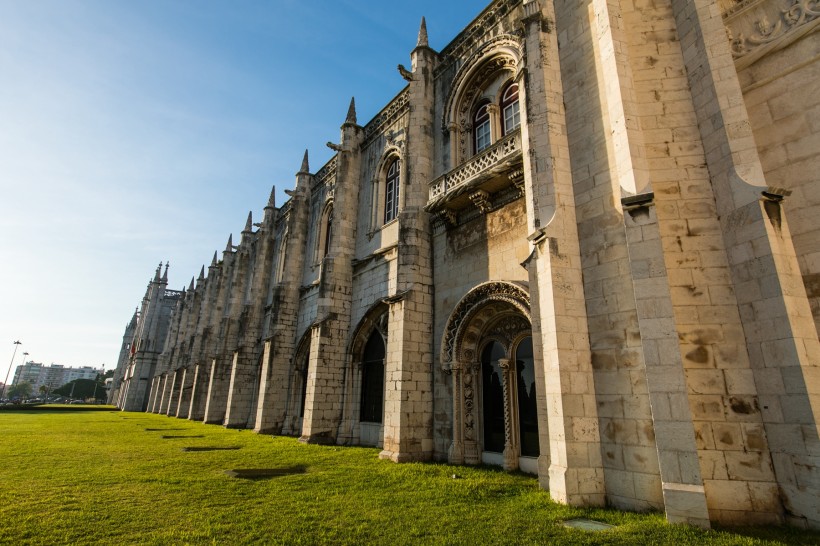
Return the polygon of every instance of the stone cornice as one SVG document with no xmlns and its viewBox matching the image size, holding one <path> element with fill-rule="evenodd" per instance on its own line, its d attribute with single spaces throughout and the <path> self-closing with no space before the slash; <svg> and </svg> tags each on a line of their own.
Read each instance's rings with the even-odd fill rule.
<svg viewBox="0 0 820 546">
<path fill-rule="evenodd" d="M 383 132 L 385 128 L 392 124 L 402 115 L 408 110 L 409 102 L 409 86 L 407 86 L 364 127 L 365 141 L 366 141 Z"/>
<path fill-rule="evenodd" d="M 313 187 L 318 187 L 334 181 L 338 164 L 338 155 L 334 155 L 315 175 L 313 178 Z"/>
</svg>

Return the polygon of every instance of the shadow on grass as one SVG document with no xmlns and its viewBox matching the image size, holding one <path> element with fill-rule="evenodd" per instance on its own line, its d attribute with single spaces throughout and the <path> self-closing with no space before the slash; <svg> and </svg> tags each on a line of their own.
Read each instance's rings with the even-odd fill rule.
<svg viewBox="0 0 820 546">
<path fill-rule="evenodd" d="M 730 533 L 762 541 L 770 541 L 798 545 L 815 545 L 820 544 L 820 531 L 808 530 L 786 525 L 778 526 L 760 525 L 762 526 L 733 526 L 717 524 L 712 522 L 712 531 Z"/>
<path fill-rule="evenodd" d="M 236 469 L 226 470 L 225 473 L 231 477 L 252 480 L 260 480 L 291 475 L 303 474 L 307 472 L 307 467 L 303 465 L 297 465 L 289 467 L 265 469 Z"/>
<path fill-rule="evenodd" d="M 161 438 L 164 439 L 176 439 L 197 438 L 203 438 L 206 436 L 204 435 L 162 435 Z"/>
<path fill-rule="evenodd" d="M 198 452 L 219 451 L 238 450 L 242 448 L 239 446 L 226 446 L 222 447 L 214 446 L 204 446 L 200 447 L 184 447 L 180 449 L 184 452 Z"/>
</svg>

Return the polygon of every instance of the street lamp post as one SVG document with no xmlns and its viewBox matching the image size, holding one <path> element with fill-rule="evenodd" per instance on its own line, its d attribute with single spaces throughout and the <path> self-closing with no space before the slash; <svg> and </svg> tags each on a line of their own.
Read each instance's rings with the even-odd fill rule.
<svg viewBox="0 0 820 546">
<path fill-rule="evenodd" d="M 22 353 L 23 361 L 23 366 L 25 366 L 27 357 L 29 356 L 29 353 L 28 352 L 24 352 Z M 32 386 L 32 392 L 27 396 L 31 396 L 32 394 L 36 394 L 34 393 L 33 384 Z M 31 385 L 31 383 L 29 380 L 29 384 Z M 22 377 L 22 372 L 21 374 L 21 379 Z"/>
<path fill-rule="evenodd" d="M 22 344 L 18 339 L 17 341 L 13 342 L 15 346 L 13 354 L 9 368 L 8 368 L 3 388 L 3 394 L 2 398 L 5 399 L 6 395 L 8 378 L 11 368 L 13 365 L 14 359 L 16 355 L 17 348 Z"/>
</svg>

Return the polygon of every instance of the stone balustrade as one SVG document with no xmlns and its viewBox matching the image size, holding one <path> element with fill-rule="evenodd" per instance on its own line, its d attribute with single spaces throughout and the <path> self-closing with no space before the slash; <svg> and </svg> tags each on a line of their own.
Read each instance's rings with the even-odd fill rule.
<svg viewBox="0 0 820 546">
<path fill-rule="evenodd" d="M 495 175 L 506 169 L 522 155 L 521 137 L 520 130 L 516 130 L 515 132 L 502 138 L 489 148 L 474 156 L 467 161 L 432 181 L 429 186 L 429 195 L 427 209 L 431 210 L 469 189 L 477 185 L 482 181 Z"/>
</svg>

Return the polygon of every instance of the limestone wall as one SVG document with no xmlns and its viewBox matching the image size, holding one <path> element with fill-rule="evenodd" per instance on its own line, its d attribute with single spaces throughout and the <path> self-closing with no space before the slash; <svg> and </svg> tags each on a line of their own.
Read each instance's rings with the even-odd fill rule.
<svg viewBox="0 0 820 546">
<path fill-rule="evenodd" d="M 820 80 L 820 34 L 814 32 L 740 70 L 739 75 L 744 97 L 768 184 L 793 192 L 785 199 L 784 207 L 807 294 L 809 298 L 816 327 L 820 333 L 820 203 L 820 94 L 817 87 Z"/>
</svg>

